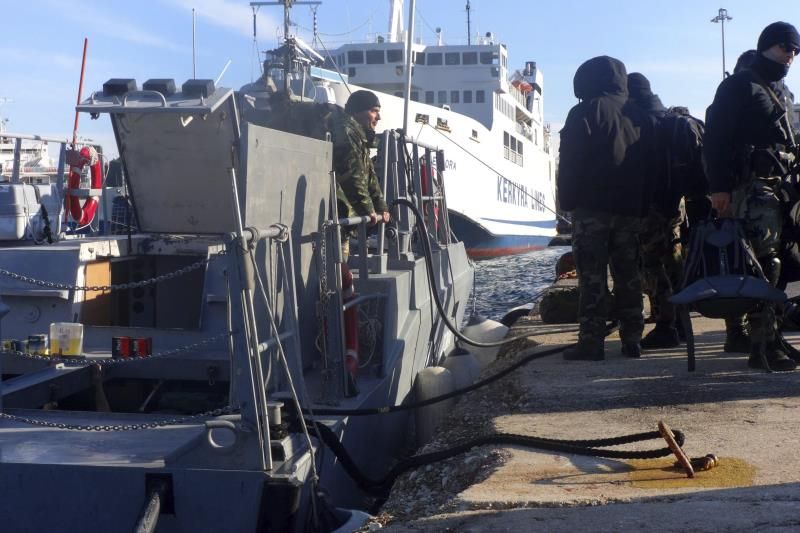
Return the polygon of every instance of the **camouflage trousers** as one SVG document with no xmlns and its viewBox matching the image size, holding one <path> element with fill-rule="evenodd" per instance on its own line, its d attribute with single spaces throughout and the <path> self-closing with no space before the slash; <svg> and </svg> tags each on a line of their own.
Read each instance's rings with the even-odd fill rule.
<svg viewBox="0 0 800 533">
<path fill-rule="evenodd" d="M 732 208 L 734 216 L 743 221 L 743 228 L 748 241 L 765 272 L 769 271 L 768 262 L 779 254 L 783 222 L 782 205 L 778 195 L 781 181 L 780 177 L 769 177 L 765 178 L 755 178 L 737 187 L 732 193 Z M 761 309 L 747 315 L 752 342 L 770 341 L 774 339 L 777 326 L 775 304 L 765 304 Z M 726 329 L 743 325 L 744 317 L 726 320 Z"/>
<path fill-rule="evenodd" d="M 674 305 L 669 300 L 673 293 L 681 288 L 683 273 L 683 263 L 680 239 L 680 227 L 683 220 L 683 216 L 677 216 L 671 219 L 659 213 L 653 211 L 644 219 L 640 239 L 640 243 L 642 255 L 642 268 L 644 292 L 651 298 L 651 314 L 657 323 L 674 324 L 676 314 Z"/>
<path fill-rule="evenodd" d="M 643 320 L 642 291 L 640 272 L 640 251 L 639 238 L 641 219 L 637 217 L 615 215 L 589 210 L 579 209 L 574 212 L 572 243 L 579 284 L 579 306 L 578 311 L 581 342 L 602 343 L 605 335 L 607 278 L 609 265 L 614 285 L 614 312 L 620 323 L 620 337 L 625 342 L 640 342 L 644 324 Z"/>
</svg>

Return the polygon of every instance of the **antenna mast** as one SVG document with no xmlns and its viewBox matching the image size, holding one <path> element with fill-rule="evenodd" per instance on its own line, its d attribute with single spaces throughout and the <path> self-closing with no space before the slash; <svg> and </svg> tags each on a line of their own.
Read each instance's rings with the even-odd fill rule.
<svg viewBox="0 0 800 533">
<path fill-rule="evenodd" d="M 467 19 L 468 41 L 468 45 L 471 45 L 471 20 L 470 16 L 471 10 L 470 0 L 467 0 L 466 7 Z"/>
</svg>

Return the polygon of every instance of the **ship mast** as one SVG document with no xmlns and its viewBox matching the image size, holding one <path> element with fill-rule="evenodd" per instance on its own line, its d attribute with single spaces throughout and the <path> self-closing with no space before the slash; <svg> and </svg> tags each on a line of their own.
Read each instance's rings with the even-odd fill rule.
<svg viewBox="0 0 800 533">
<path fill-rule="evenodd" d="M 389 22 L 388 42 L 403 42 L 403 23 L 402 19 L 403 11 L 403 0 L 389 0 L 390 17 Z"/>
<path fill-rule="evenodd" d="M 466 6 L 467 20 L 467 29 L 468 45 L 471 45 L 471 17 L 470 19 L 471 9 L 470 0 L 467 0 Z"/>
</svg>

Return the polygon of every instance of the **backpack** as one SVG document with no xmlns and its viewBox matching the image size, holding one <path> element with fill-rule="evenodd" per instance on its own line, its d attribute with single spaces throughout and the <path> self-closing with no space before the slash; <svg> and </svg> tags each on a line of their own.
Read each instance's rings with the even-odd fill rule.
<svg viewBox="0 0 800 533">
<path fill-rule="evenodd" d="M 766 301 L 783 303 L 786 299 L 786 294 L 768 282 L 744 235 L 740 221 L 732 218 L 700 221 L 693 230 L 685 263 L 682 289 L 671 297 L 670 301 L 677 305 L 691 306 L 702 315 L 711 318 L 731 318 L 743 315 L 754 310 L 758 305 Z"/>
<path fill-rule="evenodd" d="M 670 107 L 659 122 L 659 136 L 666 146 L 668 163 L 667 188 L 671 191 L 678 191 L 683 196 L 693 198 L 708 195 L 708 187 L 702 162 L 703 144 L 703 137 L 706 129 L 703 121 L 691 115 L 686 107 Z"/>
</svg>

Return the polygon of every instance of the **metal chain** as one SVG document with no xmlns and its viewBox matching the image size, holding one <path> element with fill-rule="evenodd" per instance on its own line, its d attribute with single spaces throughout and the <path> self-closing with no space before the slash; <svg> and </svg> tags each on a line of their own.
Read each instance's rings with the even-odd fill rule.
<svg viewBox="0 0 800 533">
<path fill-rule="evenodd" d="M 227 253 L 227 248 L 212 255 L 180 269 L 163 275 L 141 281 L 103 286 L 81 286 L 40 280 L 26 276 L 0 268 L 0 275 L 6 276 L 18 281 L 49 288 L 79 291 L 103 291 L 124 290 L 150 286 L 171 279 L 181 276 L 204 266 L 214 259 Z"/>
<path fill-rule="evenodd" d="M 33 354 L 14 350 L 1 350 L 0 354 L 7 354 L 22 358 L 52 362 L 68 363 L 73 365 L 84 366 L 96 364 L 101 366 L 131 363 L 174 355 L 194 350 L 197 348 L 204 346 L 237 333 L 237 331 L 224 332 L 192 344 L 146 356 L 134 356 L 115 359 L 111 358 L 97 359 L 87 359 L 75 357 L 53 356 Z"/>
<path fill-rule="evenodd" d="M 201 419 L 215 417 L 235 412 L 235 409 L 229 405 L 224 407 L 211 410 L 198 414 L 150 422 L 127 424 L 108 424 L 86 425 L 47 421 L 28 417 L 13 415 L 4 412 L 0 412 L 0 419 L 5 419 L 11 421 L 37 426 L 57 429 L 104 432 L 127 431 L 150 429 L 154 429 L 167 426 L 184 424 L 197 421 Z"/>
</svg>

